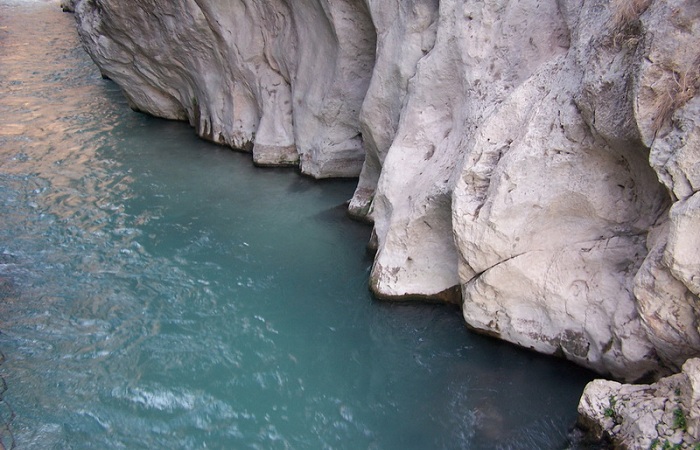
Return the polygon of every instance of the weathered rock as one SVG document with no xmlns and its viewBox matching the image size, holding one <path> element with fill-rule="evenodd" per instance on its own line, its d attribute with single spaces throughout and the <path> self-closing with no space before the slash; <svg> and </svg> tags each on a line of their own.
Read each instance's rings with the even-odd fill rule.
<svg viewBox="0 0 700 450">
<path fill-rule="evenodd" d="M 657 231 L 651 233 L 648 242 L 650 249 L 649 253 L 635 278 L 634 293 L 637 299 L 637 307 L 648 335 L 659 355 L 668 366 L 677 370 L 689 356 L 695 354 L 700 346 L 700 337 L 697 320 L 698 315 L 697 306 L 700 301 L 687 288 L 683 283 L 673 276 L 663 261 L 664 252 L 667 247 L 669 220 L 664 220 Z"/>
<path fill-rule="evenodd" d="M 476 134 L 476 143 L 465 151 L 464 165 L 453 195 L 453 230 L 460 253 L 460 279 L 463 284 L 464 315 L 471 327 L 544 352 L 564 354 L 567 358 L 620 378 L 634 379 L 659 370 L 658 353 L 671 368 L 699 352 L 696 305 L 663 267 L 657 275 L 671 277 L 662 284 L 670 290 L 663 295 L 646 296 L 641 305 L 633 293 L 634 279 L 647 255 L 646 236 L 670 204 L 648 161 L 648 153 L 634 95 L 645 90 L 637 72 L 656 47 L 643 25 L 665 20 L 651 14 L 668 14 L 667 9 L 650 6 L 644 16 L 629 18 L 638 22 L 634 36 L 619 44 L 620 11 L 624 2 L 603 3 L 586 1 L 562 11 L 570 28 L 571 46 L 563 55 L 538 71 L 485 120 Z M 669 334 L 653 326 L 644 314 L 653 310 L 664 329 L 685 330 L 668 343 Z M 668 308 L 669 292 L 678 289 L 676 307 Z M 654 40 L 664 42 L 673 39 L 674 30 L 665 29 L 671 36 L 660 37 L 654 29 Z M 692 262 L 685 273 L 692 273 Z M 657 113 L 649 110 L 644 117 Z"/>
<path fill-rule="evenodd" d="M 302 172 L 318 177 L 361 174 L 350 208 L 352 215 L 374 222 L 375 261 L 369 285 L 378 297 L 395 300 L 418 298 L 461 303 L 469 327 L 539 351 L 560 355 L 601 372 L 628 380 L 678 369 L 687 358 L 700 355 L 700 237 L 700 128 L 695 126 L 700 114 L 700 6 L 695 0 L 408 0 L 396 3 L 373 0 L 195 0 L 149 1 L 77 0 L 76 11 L 83 41 L 104 74 L 121 84 L 133 108 L 172 119 L 189 120 L 200 135 L 217 142 L 252 151 L 256 165 L 300 165 Z"/>
<path fill-rule="evenodd" d="M 611 147 L 591 133 L 572 101 L 571 80 L 577 66 L 563 56 L 560 61 L 529 80 L 477 133 L 477 143 L 466 159 L 462 176 L 455 189 L 453 219 L 455 235 L 461 252 L 460 278 L 463 282 L 465 318 L 472 327 L 547 353 L 560 353 L 572 360 L 619 377 L 639 377 L 657 366 L 654 351 L 640 325 L 631 289 L 631 279 L 645 255 L 645 232 L 661 213 L 664 195 L 652 171 L 634 152 Z"/>
<path fill-rule="evenodd" d="M 666 448 L 695 449 L 700 441 L 700 359 L 690 359 L 683 366 L 681 373 L 664 378 L 651 385 L 632 385 L 603 380 L 595 380 L 587 385 L 578 406 L 579 424 L 588 434 L 592 441 L 608 441 L 617 448 L 634 449 L 659 449 Z"/>
<path fill-rule="evenodd" d="M 411 296 L 459 298 L 453 294 L 460 281 L 457 270 L 458 252 L 452 233 L 453 207 L 452 192 L 463 156 L 473 144 L 475 132 L 487 116 L 540 66 L 555 55 L 562 53 L 568 44 L 565 26 L 554 3 L 521 2 L 508 9 L 505 2 L 481 2 L 441 1 L 435 46 L 418 64 L 416 75 L 409 86 L 409 96 L 394 140 L 384 161 L 371 213 L 377 233 L 379 248 L 372 274 L 371 285 L 377 296 L 402 299 Z M 534 43 L 523 47 L 522 42 Z"/>
<path fill-rule="evenodd" d="M 666 219 L 648 236 L 649 255 L 636 275 L 634 289 L 643 323 L 659 354 L 668 366 L 677 369 L 687 357 L 697 355 L 700 348 L 699 324 L 700 312 L 700 258 L 700 239 L 697 231 L 700 227 L 700 206 L 697 195 L 700 184 L 700 127 L 696 126 L 700 112 L 700 99 L 697 95 L 699 84 L 700 5 L 682 0 L 664 2 L 651 2 L 639 21 L 642 28 L 644 56 L 638 65 L 639 71 L 635 99 L 635 117 L 642 139 L 650 148 L 650 163 L 674 202 Z"/>
<path fill-rule="evenodd" d="M 434 47 L 437 28 L 438 0 L 415 0 L 396 2 L 373 0 L 368 2 L 378 38 L 375 64 L 369 87 L 360 112 L 362 134 L 366 155 L 356 191 L 349 206 L 350 213 L 359 219 L 370 219 L 369 211 L 386 156 L 397 132 L 400 117 L 408 92 L 409 80 L 415 75 L 418 61 Z"/>
<path fill-rule="evenodd" d="M 202 137 L 240 149 L 252 150 L 254 161 L 261 165 L 281 165 L 300 164 L 302 172 L 318 177 L 358 175 L 364 158 L 360 136 L 358 114 L 368 85 L 374 60 L 375 34 L 366 6 L 359 0 L 313 0 L 294 2 L 293 7 L 284 0 L 215 2 L 206 0 L 177 0 L 170 2 L 122 2 L 106 0 L 79 0 L 76 5 L 80 32 L 87 49 L 104 74 L 122 86 L 132 108 L 170 119 L 188 120 Z"/>
</svg>

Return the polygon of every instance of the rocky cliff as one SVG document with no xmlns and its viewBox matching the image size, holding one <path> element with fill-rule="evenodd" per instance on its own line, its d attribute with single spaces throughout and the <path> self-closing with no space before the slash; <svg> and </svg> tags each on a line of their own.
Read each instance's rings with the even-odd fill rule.
<svg viewBox="0 0 700 450">
<path fill-rule="evenodd" d="M 664 378 L 658 382 L 650 385 L 625 385 L 609 380 L 595 380 L 587 386 L 579 403 L 579 425 L 586 430 L 594 441 L 606 441 L 614 448 L 647 450 L 652 449 L 697 450 L 700 446 L 700 359 L 695 358 L 687 361 L 682 367 L 681 373 Z"/>
<path fill-rule="evenodd" d="M 375 261 L 369 283 L 377 297 L 394 300 L 426 299 L 460 303 L 469 327 L 544 353 L 557 354 L 613 377 L 631 380 L 678 371 L 687 358 L 700 354 L 700 194 L 700 4 L 694 0 L 410 0 L 395 2 L 370 0 L 76 0 L 75 11 L 84 44 L 104 75 L 119 83 L 133 108 L 166 118 L 186 120 L 206 139 L 250 152 L 259 165 L 298 165 L 302 173 L 317 177 L 360 177 L 349 212 L 374 224 Z"/>
</svg>

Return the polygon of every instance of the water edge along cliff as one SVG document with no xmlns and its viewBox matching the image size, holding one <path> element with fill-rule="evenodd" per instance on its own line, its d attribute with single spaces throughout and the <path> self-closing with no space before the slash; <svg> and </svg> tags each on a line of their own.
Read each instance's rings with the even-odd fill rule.
<svg viewBox="0 0 700 450">
<path fill-rule="evenodd" d="M 74 6 L 82 40 L 103 74 L 119 84 L 134 109 L 170 119 L 187 120 L 203 138 L 250 152 L 258 165 L 298 165 L 302 173 L 317 177 L 360 177 L 350 205 L 350 214 L 374 224 L 372 247 L 377 249 L 369 284 L 377 297 L 390 300 L 432 300 L 460 304 L 468 327 L 543 353 L 555 354 L 620 380 L 655 379 L 678 371 L 687 359 L 700 355 L 699 309 L 700 281 L 700 4 L 692 0 L 505 0 L 486 2 L 467 0 L 406 0 L 398 3 L 369 0 L 144 0 L 125 3 L 112 0 L 77 0 Z"/>
</svg>

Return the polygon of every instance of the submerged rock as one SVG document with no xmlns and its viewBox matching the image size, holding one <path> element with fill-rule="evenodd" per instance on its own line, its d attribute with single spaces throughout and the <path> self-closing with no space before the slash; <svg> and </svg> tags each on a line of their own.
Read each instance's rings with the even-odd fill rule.
<svg viewBox="0 0 700 450">
<path fill-rule="evenodd" d="M 259 165 L 299 165 L 303 173 L 317 177 L 360 176 L 350 207 L 351 215 L 374 223 L 373 244 L 377 251 L 369 283 L 376 296 L 391 300 L 425 299 L 461 303 L 466 323 L 474 329 L 544 353 L 555 354 L 625 381 L 676 372 L 687 358 L 699 355 L 700 230 L 700 127 L 696 127 L 700 105 L 700 6 L 694 0 L 502 0 L 487 2 L 468 0 L 409 0 L 395 3 L 366 0 L 197 0 L 151 1 L 79 0 L 75 4 L 82 41 L 104 75 L 119 83 L 133 108 L 166 118 L 188 120 L 202 137 L 251 152 Z"/>
</svg>

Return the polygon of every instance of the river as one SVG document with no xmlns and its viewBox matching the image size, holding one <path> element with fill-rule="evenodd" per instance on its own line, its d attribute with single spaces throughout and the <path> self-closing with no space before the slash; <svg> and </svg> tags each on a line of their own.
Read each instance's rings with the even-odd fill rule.
<svg viewBox="0 0 700 450">
<path fill-rule="evenodd" d="M 352 195 L 355 180 L 313 181 L 289 169 L 257 169 L 249 156 L 199 140 L 187 125 L 153 118 L 130 111 L 117 86 L 101 77 L 78 43 L 72 15 L 61 12 L 55 0 L 0 0 L 0 352 L 0 447 L 24 449 L 174 449 L 179 448 L 326 449 L 560 449 L 567 445 L 567 434 L 575 420 L 578 397 L 592 374 L 563 361 L 537 355 L 467 331 L 457 309 L 434 305 L 379 303 L 366 289 L 371 260 L 365 249 L 371 229 L 346 218 L 344 203 Z"/>
</svg>

